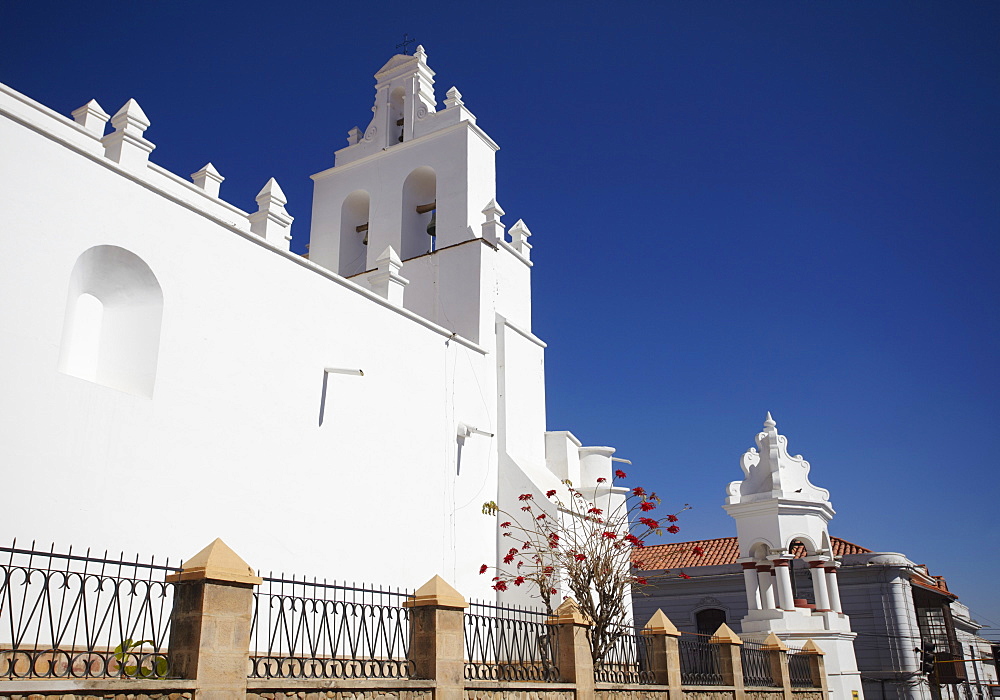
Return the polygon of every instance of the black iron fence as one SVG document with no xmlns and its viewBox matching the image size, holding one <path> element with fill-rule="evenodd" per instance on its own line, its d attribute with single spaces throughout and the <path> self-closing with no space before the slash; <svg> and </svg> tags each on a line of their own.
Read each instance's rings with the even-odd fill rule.
<svg viewBox="0 0 1000 700">
<path fill-rule="evenodd" d="M 29 548 L 18 548 L 15 540 L 10 547 L 0 547 L 0 678 L 164 678 L 171 674 L 167 646 L 172 605 L 172 584 L 164 583 L 164 576 L 180 568 L 143 560 L 126 561 L 123 554 L 114 559 L 107 551 L 98 556 L 88 549 L 84 554 L 74 554 L 72 548 L 64 552 L 35 550 L 35 542 Z"/>
<path fill-rule="evenodd" d="M 464 616 L 465 662 L 465 678 L 471 680 L 516 681 L 520 680 L 550 682 L 559 681 L 557 640 L 554 627 L 547 624 L 548 616 L 541 610 L 472 601 Z"/>
<path fill-rule="evenodd" d="M 719 645 L 710 643 L 710 637 L 705 635 L 683 635 L 678 641 L 682 685 L 723 685 L 719 652 Z"/>
<path fill-rule="evenodd" d="M 811 662 L 810 655 L 802 653 L 800 649 L 794 648 L 789 648 L 787 654 L 790 683 L 792 687 L 813 687 L 814 685 L 811 669 Z"/>
<path fill-rule="evenodd" d="M 761 642 L 744 641 L 740 648 L 744 682 L 745 686 L 766 687 L 775 687 L 781 684 L 774 677 L 771 660 L 773 653 L 766 648 Z"/>
<path fill-rule="evenodd" d="M 349 585 L 266 576 L 255 593 L 250 646 L 250 678 L 409 678 L 412 672 L 412 665 L 408 658 L 410 632 L 409 611 L 401 605 L 412 593 L 399 589 L 368 588 Z"/>
<path fill-rule="evenodd" d="M 603 657 L 594 661 L 594 673 L 596 682 L 642 684 L 651 684 L 655 682 L 655 676 L 650 665 L 651 639 L 649 635 L 637 634 L 633 626 L 623 626 L 612 631 L 609 637 L 613 640 Z"/>
</svg>

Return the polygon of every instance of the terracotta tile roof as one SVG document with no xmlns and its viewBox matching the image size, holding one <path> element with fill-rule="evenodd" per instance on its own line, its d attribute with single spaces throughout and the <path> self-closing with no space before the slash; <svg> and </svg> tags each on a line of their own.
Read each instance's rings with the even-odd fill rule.
<svg viewBox="0 0 1000 700">
<path fill-rule="evenodd" d="M 648 546 L 632 555 L 635 561 L 641 561 L 645 570 L 677 569 L 687 567 L 735 564 L 739 556 L 737 537 L 722 538 Z M 830 537 L 834 555 L 839 556 L 847 554 L 868 553 L 873 551 L 836 537 Z M 798 546 L 792 549 L 797 559 L 805 556 L 804 548 Z M 699 556 L 692 551 L 699 546 L 705 554 Z"/>
</svg>

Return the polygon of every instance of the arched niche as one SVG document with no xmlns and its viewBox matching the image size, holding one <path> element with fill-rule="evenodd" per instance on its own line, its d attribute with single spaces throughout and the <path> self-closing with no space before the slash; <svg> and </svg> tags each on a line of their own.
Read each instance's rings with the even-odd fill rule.
<svg viewBox="0 0 1000 700">
<path fill-rule="evenodd" d="M 760 540 L 751 545 L 748 551 L 748 556 L 753 558 L 760 563 L 769 563 L 766 558 L 772 548 L 771 544 L 765 540 Z"/>
<path fill-rule="evenodd" d="M 435 214 L 436 200 L 436 172 L 426 165 L 413 170 L 403 182 L 400 257 L 404 260 L 431 252 L 433 245 L 433 238 L 428 233 L 428 226 Z"/>
<path fill-rule="evenodd" d="M 368 192 L 363 190 L 355 190 L 346 197 L 341 208 L 341 228 L 339 246 L 339 274 L 346 276 L 351 276 L 365 271 L 367 266 L 367 242 L 369 234 L 368 227 L 370 219 L 370 196 Z"/>
<path fill-rule="evenodd" d="M 146 263 L 132 252 L 116 246 L 104 245 L 91 248 L 79 256 L 71 272 L 58 368 L 61 372 L 136 395 L 151 397 L 155 381 L 163 306 L 162 290 L 155 276 Z"/>
</svg>

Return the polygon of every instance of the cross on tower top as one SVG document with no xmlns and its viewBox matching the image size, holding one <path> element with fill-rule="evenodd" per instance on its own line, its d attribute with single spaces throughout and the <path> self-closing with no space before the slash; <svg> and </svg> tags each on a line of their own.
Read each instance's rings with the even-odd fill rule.
<svg viewBox="0 0 1000 700">
<path fill-rule="evenodd" d="M 403 55 L 409 55 L 409 51 L 408 48 L 409 44 L 415 43 L 414 39 L 408 37 L 408 33 L 404 33 L 404 38 L 402 42 L 396 45 L 395 49 L 402 49 Z"/>
</svg>

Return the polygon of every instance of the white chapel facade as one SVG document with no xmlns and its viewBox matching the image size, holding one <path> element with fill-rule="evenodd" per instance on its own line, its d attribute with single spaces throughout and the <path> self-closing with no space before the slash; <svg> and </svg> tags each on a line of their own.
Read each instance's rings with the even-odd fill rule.
<svg viewBox="0 0 1000 700">
<path fill-rule="evenodd" d="M 302 228 L 278 183 L 262 174 L 255 210 L 246 212 L 221 198 L 225 176 L 209 162 L 185 180 L 153 163 L 155 121 L 132 99 L 111 117 L 93 100 L 67 118 L 0 84 L 0 186 L 8 201 L 0 243 L 0 293 L 0 346 L 7 361 L 0 366 L 3 488 L 0 503 L 5 535 L 42 542 L 184 555 L 220 536 L 256 568 L 413 587 L 439 573 L 469 598 L 494 597 L 488 578 L 477 575 L 480 564 L 497 556 L 496 522 L 480 512 L 484 501 L 508 502 L 524 491 L 544 492 L 564 479 L 611 477 L 612 447 L 585 447 L 569 431 L 546 431 L 543 342 L 531 330 L 531 232 L 521 220 L 507 229 L 495 189 L 495 144 L 452 87 L 439 105 L 425 51 L 419 47 L 413 56 L 396 55 L 377 73 L 372 123 L 351 130 L 331 169 L 315 174 L 309 257 L 292 254 L 288 243 Z"/>
</svg>

